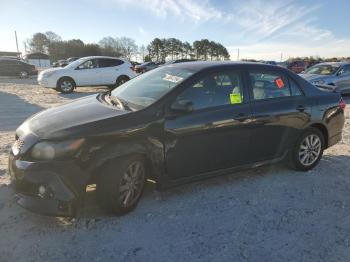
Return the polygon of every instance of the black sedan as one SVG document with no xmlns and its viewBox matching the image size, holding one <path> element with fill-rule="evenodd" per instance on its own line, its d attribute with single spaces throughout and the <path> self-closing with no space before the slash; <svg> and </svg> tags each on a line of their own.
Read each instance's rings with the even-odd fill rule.
<svg viewBox="0 0 350 262">
<path fill-rule="evenodd" d="M 98 201 L 103 208 L 115 214 L 123 214 L 132 210 L 138 203 L 143 191 L 146 179 L 152 179 L 160 189 L 208 177 L 231 173 L 235 171 L 284 161 L 294 169 L 302 171 L 310 170 L 318 164 L 325 149 L 339 142 L 342 136 L 345 104 L 339 93 L 319 89 L 294 73 L 281 67 L 250 63 L 214 62 L 188 62 L 161 67 L 136 77 L 109 93 L 94 95 L 38 113 L 24 122 L 16 131 L 16 141 L 10 153 L 9 168 L 19 205 L 36 212 L 60 216 L 70 216 L 74 215 L 84 196 L 87 184 L 96 183 Z"/>
<path fill-rule="evenodd" d="M 1 58 L 0 56 L 0 76 L 14 76 L 22 78 L 27 78 L 28 76 L 37 74 L 37 70 L 34 65 L 29 64 L 23 61 L 18 59 L 6 58 Z"/>
</svg>

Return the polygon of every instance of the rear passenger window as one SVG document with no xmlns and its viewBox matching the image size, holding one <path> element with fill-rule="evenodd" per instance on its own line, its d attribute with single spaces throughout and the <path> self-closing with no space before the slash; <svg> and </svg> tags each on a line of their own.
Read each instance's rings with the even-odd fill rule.
<svg viewBox="0 0 350 262">
<path fill-rule="evenodd" d="M 123 61 L 116 59 L 109 59 L 105 58 L 107 59 L 99 59 L 99 66 L 100 68 L 109 67 L 113 67 L 118 66 L 124 63 Z"/>
<path fill-rule="evenodd" d="M 291 95 L 294 96 L 299 96 L 303 95 L 303 94 L 296 82 L 292 79 L 289 78 L 289 82 L 291 91 Z"/>
<path fill-rule="evenodd" d="M 204 77 L 197 82 L 193 85 L 189 87 L 177 97 L 176 101 L 185 100 L 190 100 L 193 104 L 193 108 L 196 110 L 207 108 L 220 106 L 224 105 L 228 105 L 241 104 L 243 101 L 243 97 L 242 86 L 240 77 L 238 73 L 231 72 L 225 73 L 217 73 Z"/>
<path fill-rule="evenodd" d="M 257 71 L 253 72 L 250 72 L 250 78 L 253 94 L 254 100 L 258 100 L 271 99 L 285 97 L 295 96 L 299 96 L 303 95 L 303 94 L 296 82 L 292 78 L 287 77 L 283 74 L 276 72 L 266 72 Z"/>
</svg>

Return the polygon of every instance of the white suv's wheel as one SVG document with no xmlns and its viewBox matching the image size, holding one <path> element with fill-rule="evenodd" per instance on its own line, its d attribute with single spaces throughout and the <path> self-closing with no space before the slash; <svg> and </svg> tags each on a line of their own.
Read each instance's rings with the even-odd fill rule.
<svg viewBox="0 0 350 262">
<path fill-rule="evenodd" d="M 74 88 L 75 88 L 75 84 L 73 80 L 69 78 L 63 78 L 58 81 L 57 87 L 56 89 L 61 92 L 64 93 L 69 93 L 73 92 Z"/>
</svg>

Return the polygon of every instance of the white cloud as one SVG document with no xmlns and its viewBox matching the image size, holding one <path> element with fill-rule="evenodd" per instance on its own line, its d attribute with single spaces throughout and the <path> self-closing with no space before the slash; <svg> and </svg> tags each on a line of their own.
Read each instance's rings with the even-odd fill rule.
<svg viewBox="0 0 350 262">
<path fill-rule="evenodd" d="M 243 44 L 240 46 L 241 54 L 241 58 L 266 59 L 273 59 L 279 61 L 282 53 L 284 59 L 295 56 L 319 56 L 323 57 L 348 56 L 350 52 L 350 38 L 339 39 L 331 31 L 315 26 L 317 18 L 314 13 L 322 6 L 318 5 L 310 6 L 305 6 L 293 0 L 283 2 L 275 0 L 268 1 L 258 0 L 251 0 L 245 2 L 239 7 L 236 13 L 238 23 L 243 31 L 237 40 Z M 238 45 L 228 47 L 231 53 L 232 58 L 236 58 L 236 52 Z"/>
<path fill-rule="evenodd" d="M 210 5 L 208 1 L 204 0 L 157 0 L 113 0 L 117 3 L 136 7 L 145 9 L 150 11 L 157 16 L 165 18 L 170 15 L 176 16 L 181 19 L 190 19 L 196 22 L 205 21 L 212 19 L 218 19 L 222 18 L 222 13 L 217 9 Z"/>
<path fill-rule="evenodd" d="M 209 0 L 111 0 L 104 0 L 129 7 L 140 8 L 144 9 L 161 18 L 165 18 L 174 17 L 190 26 L 196 25 L 195 30 L 206 30 L 200 27 L 202 22 L 209 22 L 219 27 L 224 27 L 228 33 L 217 39 L 211 39 L 216 41 L 230 43 L 229 48 L 232 54 L 232 59 L 236 59 L 236 51 L 238 47 L 241 49 L 242 57 L 261 59 L 274 59 L 279 60 L 282 51 L 285 59 L 289 56 L 314 56 L 318 55 L 323 57 L 340 56 L 348 56 L 350 52 L 350 37 L 342 38 L 336 37 L 332 31 L 317 26 L 317 12 L 322 6 L 321 4 L 313 5 L 308 5 L 307 3 L 295 0 L 259 0 L 233 1 L 231 10 L 226 4 L 224 10 L 220 2 L 216 6 Z M 139 35 L 145 36 L 143 27 L 138 27 Z M 209 39 L 213 32 L 208 32 Z M 182 22 L 180 26 L 185 26 Z M 148 34 L 148 38 L 153 37 Z"/>
</svg>

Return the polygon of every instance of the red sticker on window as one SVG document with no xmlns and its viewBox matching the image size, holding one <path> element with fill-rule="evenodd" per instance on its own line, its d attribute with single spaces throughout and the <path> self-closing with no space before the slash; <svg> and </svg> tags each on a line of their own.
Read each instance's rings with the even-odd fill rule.
<svg viewBox="0 0 350 262">
<path fill-rule="evenodd" d="M 276 80 L 275 78 L 275 83 L 277 87 L 277 88 L 281 89 L 285 86 L 283 80 L 281 78 L 277 78 Z"/>
</svg>

